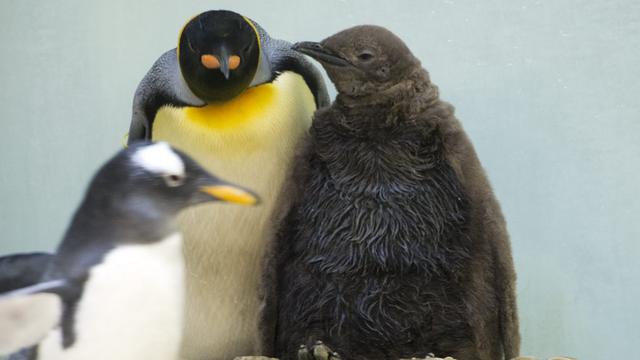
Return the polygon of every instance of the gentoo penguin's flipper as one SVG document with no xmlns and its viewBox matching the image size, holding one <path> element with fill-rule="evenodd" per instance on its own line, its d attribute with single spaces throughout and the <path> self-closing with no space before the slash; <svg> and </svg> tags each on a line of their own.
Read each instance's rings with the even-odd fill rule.
<svg viewBox="0 0 640 360">
<path fill-rule="evenodd" d="M 33 285 L 39 282 L 43 274 L 48 267 L 53 256 L 52 254 L 43 252 L 35 252 L 31 253 L 24 253 L 4 256 L 0 258 L 0 294 Z"/>
<path fill-rule="evenodd" d="M 26 348 L 18 352 L 14 353 L 9 356 L 7 360 L 33 360 L 35 359 L 36 351 L 35 347 L 29 347 L 31 348 Z"/>
<path fill-rule="evenodd" d="M 63 309 L 62 301 L 57 292 L 64 288 L 67 284 L 65 280 L 55 280 L 38 284 L 11 292 L 5 295 L 0 296 L 0 336 L 0 355 L 6 355 L 37 343 L 45 337 L 49 331 L 59 323 Z"/>
</svg>

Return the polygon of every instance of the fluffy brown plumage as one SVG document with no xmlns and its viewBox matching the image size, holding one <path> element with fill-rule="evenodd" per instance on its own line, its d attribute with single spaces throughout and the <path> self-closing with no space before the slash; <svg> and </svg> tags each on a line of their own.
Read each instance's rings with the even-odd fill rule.
<svg viewBox="0 0 640 360">
<path fill-rule="evenodd" d="M 266 282 L 268 306 L 265 312 L 265 340 L 283 360 L 295 358 L 300 344 L 311 346 L 319 339 L 347 359 L 379 359 L 423 357 L 430 353 L 462 360 L 471 359 L 491 360 L 516 357 L 520 351 L 515 292 L 515 275 L 505 223 L 497 201 L 471 143 L 454 115 L 453 107 L 439 99 L 437 87 L 431 83 L 428 74 L 402 41 L 386 29 L 373 26 L 358 26 L 341 32 L 318 43 L 299 43 L 296 48 L 321 62 L 340 94 L 332 105 L 316 112 L 310 135 L 301 150 L 282 203 L 283 215 L 279 222 L 279 236 L 273 251 Z"/>
</svg>

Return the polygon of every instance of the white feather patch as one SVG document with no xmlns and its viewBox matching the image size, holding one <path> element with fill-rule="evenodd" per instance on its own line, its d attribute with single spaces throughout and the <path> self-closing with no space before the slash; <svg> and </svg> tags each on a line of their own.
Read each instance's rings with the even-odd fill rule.
<svg viewBox="0 0 640 360">
<path fill-rule="evenodd" d="M 38 350 L 39 360 L 61 359 L 68 360 L 115 360 L 137 360 L 141 359 L 170 360 L 177 359 L 182 336 L 184 303 L 184 265 L 182 253 L 182 240 L 180 234 L 175 234 L 158 243 L 146 245 L 127 245 L 118 247 L 107 254 L 102 263 L 92 268 L 77 309 L 74 326 L 77 341 L 70 347 L 64 350 L 61 345 L 61 336 L 59 328 L 53 331 L 41 342 Z"/>
<path fill-rule="evenodd" d="M 36 344 L 44 338 L 59 322 L 62 310 L 62 303 L 57 295 L 46 293 L 36 293 L 36 294 L 9 296 L 0 298 L 0 355 L 6 355 L 17 351 L 21 349 Z"/>
<path fill-rule="evenodd" d="M 140 148 L 133 156 L 134 162 L 143 168 L 151 172 L 162 174 L 167 174 L 184 175 L 185 171 L 185 167 L 184 163 L 181 159 L 171 148 L 166 142 L 159 142 L 148 146 Z"/>
</svg>

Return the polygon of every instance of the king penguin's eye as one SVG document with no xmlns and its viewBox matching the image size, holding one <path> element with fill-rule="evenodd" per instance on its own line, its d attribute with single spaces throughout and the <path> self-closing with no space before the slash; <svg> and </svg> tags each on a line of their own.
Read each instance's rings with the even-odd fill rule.
<svg viewBox="0 0 640 360">
<path fill-rule="evenodd" d="M 181 185 L 184 184 L 185 178 L 184 176 L 175 174 L 168 174 L 163 176 L 163 178 L 167 186 L 172 187 L 176 187 Z"/>
<path fill-rule="evenodd" d="M 358 56 L 359 59 L 363 61 L 367 61 L 371 60 L 374 56 L 371 52 L 366 51 L 361 53 Z"/>
<path fill-rule="evenodd" d="M 190 40 L 187 40 L 187 43 L 190 50 L 194 53 L 196 53 L 196 51 L 193 47 Z"/>
</svg>

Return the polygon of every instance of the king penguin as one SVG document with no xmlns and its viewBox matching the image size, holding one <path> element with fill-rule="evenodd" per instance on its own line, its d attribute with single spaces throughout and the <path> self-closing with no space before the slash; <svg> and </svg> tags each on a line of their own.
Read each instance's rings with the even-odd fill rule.
<svg viewBox="0 0 640 360">
<path fill-rule="evenodd" d="M 260 286 L 265 249 L 273 236 L 272 217 L 281 197 L 279 191 L 288 171 L 297 142 L 308 131 L 313 112 L 328 103 L 328 95 L 320 72 L 300 54 L 292 50 L 289 42 L 271 38 L 256 22 L 231 11 L 206 11 L 189 20 L 181 31 L 177 48 L 164 53 L 155 63 L 139 85 L 134 98 L 132 122 L 129 133 L 129 141 L 148 139 L 165 141 L 187 153 L 212 172 L 223 171 L 232 180 L 246 185 L 264 195 L 261 206 L 245 211 L 230 209 L 223 212 L 215 206 L 204 206 L 184 211 L 178 219 L 185 236 L 185 256 L 187 268 L 187 311 L 185 339 L 182 356 L 188 359 L 225 359 L 262 353 L 259 325 L 262 297 Z"/>
<path fill-rule="evenodd" d="M 148 359 L 177 360 L 180 348 L 184 308 L 184 263 L 182 253 L 182 238 L 176 223 L 176 215 L 186 207 L 218 200 L 250 205 L 257 203 L 257 196 L 249 191 L 216 178 L 187 156 L 164 143 L 137 143 L 118 153 L 97 172 L 63 239 L 39 283 L 0 296 L 0 354 L 12 352 L 26 346 L 36 345 L 20 355 L 28 359 L 83 359 L 127 360 Z"/>
</svg>

